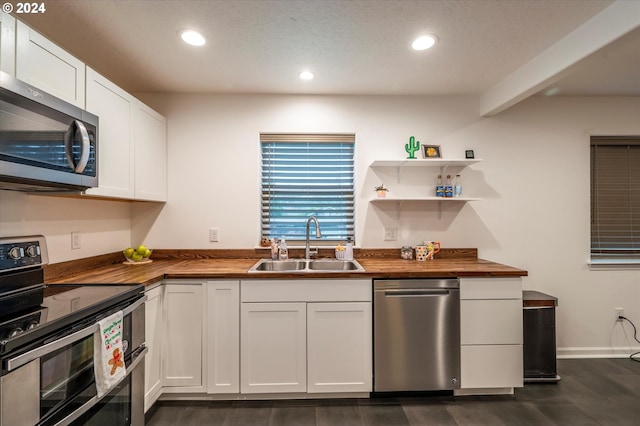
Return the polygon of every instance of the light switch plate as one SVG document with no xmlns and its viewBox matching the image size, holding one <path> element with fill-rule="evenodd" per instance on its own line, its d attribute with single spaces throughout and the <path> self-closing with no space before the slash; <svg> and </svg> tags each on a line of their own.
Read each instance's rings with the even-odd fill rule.
<svg viewBox="0 0 640 426">
<path fill-rule="evenodd" d="M 219 228 L 210 228 L 209 238 L 210 236 L 210 242 L 219 242 Z"/>
<path fill-rule="evenodd" d="M 384 241 L 396 241 L 398 232 L 397 228 L 393 227 L 395 228 L 384 228 Z"/>
<path fill-rule="evenodd" d="M 71 235 L 71 248 L 74 249 L 80 249 L 81 247 L 81 234 L 78 232 L 72 232 Z"/>
</svg>

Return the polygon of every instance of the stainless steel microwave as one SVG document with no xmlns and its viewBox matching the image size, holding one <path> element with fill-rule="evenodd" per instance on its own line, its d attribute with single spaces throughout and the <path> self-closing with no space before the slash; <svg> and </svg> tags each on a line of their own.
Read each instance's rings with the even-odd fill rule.
<svg viewBox="0 0 640 426">
<path fill-rule="evenodd" d="M 12 77 L 0 71 L 0 189 L 33 192 L 80 192 L 98 185 L 98 117 L 90 113 L 32 86 Z"/>
</svg>

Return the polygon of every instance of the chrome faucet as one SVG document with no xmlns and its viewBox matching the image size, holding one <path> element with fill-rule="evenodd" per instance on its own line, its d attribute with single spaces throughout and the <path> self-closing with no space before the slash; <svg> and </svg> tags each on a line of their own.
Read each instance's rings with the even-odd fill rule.
<svg viewBox="0 0 640 426">
<path fill-rule="evenodd" d="M 306 226 L 306 242 L 305 255 L 305 259 L 309 259 L 313 256 L 317 256 L 318 252 L 318 249 L 312 250 L 310 248 L 310 225 L 311 221 L 315 222 L 316 234 L 316 238 L 321 238 L 322 235 L 317 218 L 315 216 L 311 216 L 307 219 Z"/>
</svg>

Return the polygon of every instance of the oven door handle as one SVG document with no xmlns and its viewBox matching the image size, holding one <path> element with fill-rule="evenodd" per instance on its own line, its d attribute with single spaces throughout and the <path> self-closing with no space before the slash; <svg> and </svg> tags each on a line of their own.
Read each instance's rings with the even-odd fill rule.
<svg viewBox="0 0 640 426">
<path fill-rule="evenodd" d="M 79 418 L 103 399 L 109 395 L 110 391 L 100 398 L 96 395 L 89 400 L 68 416 L 64 418 L 53 426 L 65 426 L 70 424 Z M 117 382 L 111 389 L 113 389 L 129 376 L 142 360 L 148 351 L 147 347 L 143 345 L 134 353 L 135 359 L 131 362 L 130 366 L 126 368 L 127 375 Z"/>
<path fill-rule="evenodd" d="M 59 349 L 83 339 L 95 333 L 99 328 L 97 322 L 87 327 L 49 343 L 8 360 L 6 364 L 7 372 L 10 372 L 34 360 L 42 357 Z M 148 297 L 145 295 L 132 304 L 122 310 L 124 316 L 128 315 L 145 302 Z"/>
</svg>

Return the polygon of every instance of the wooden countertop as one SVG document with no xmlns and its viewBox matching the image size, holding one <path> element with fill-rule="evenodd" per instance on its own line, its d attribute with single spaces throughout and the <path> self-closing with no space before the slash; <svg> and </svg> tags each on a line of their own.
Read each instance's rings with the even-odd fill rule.
<svg viewBox="0 0 640 426">
<path fill-rule="evenodd" d="M 302 273 L 289 272 L 249 273 L 248 270 L 259 260 L 255 258 L 160 258 L 148 264 L 134 265 L 125 265 L 120 262 L 103 265 L 87 262 L 78 272 L 70 273 L 45 274 L 45 282 L 49 284 L 113 284 L 128 283 L 148 285 L 167 279 L 230 279 L 312 278 L 417 278 L 466 276 L 481 277 L 494 277 L 527 276 L 527 271 L 513 267 L 477 258 L 444 258 L 421 262 L 414 260 L 403 260 L 398 258 L 372 257 L 360 258 L 356 256 L 356 260 L 363 266 L 366 272 L 324 272 Z"/>
</svg>

